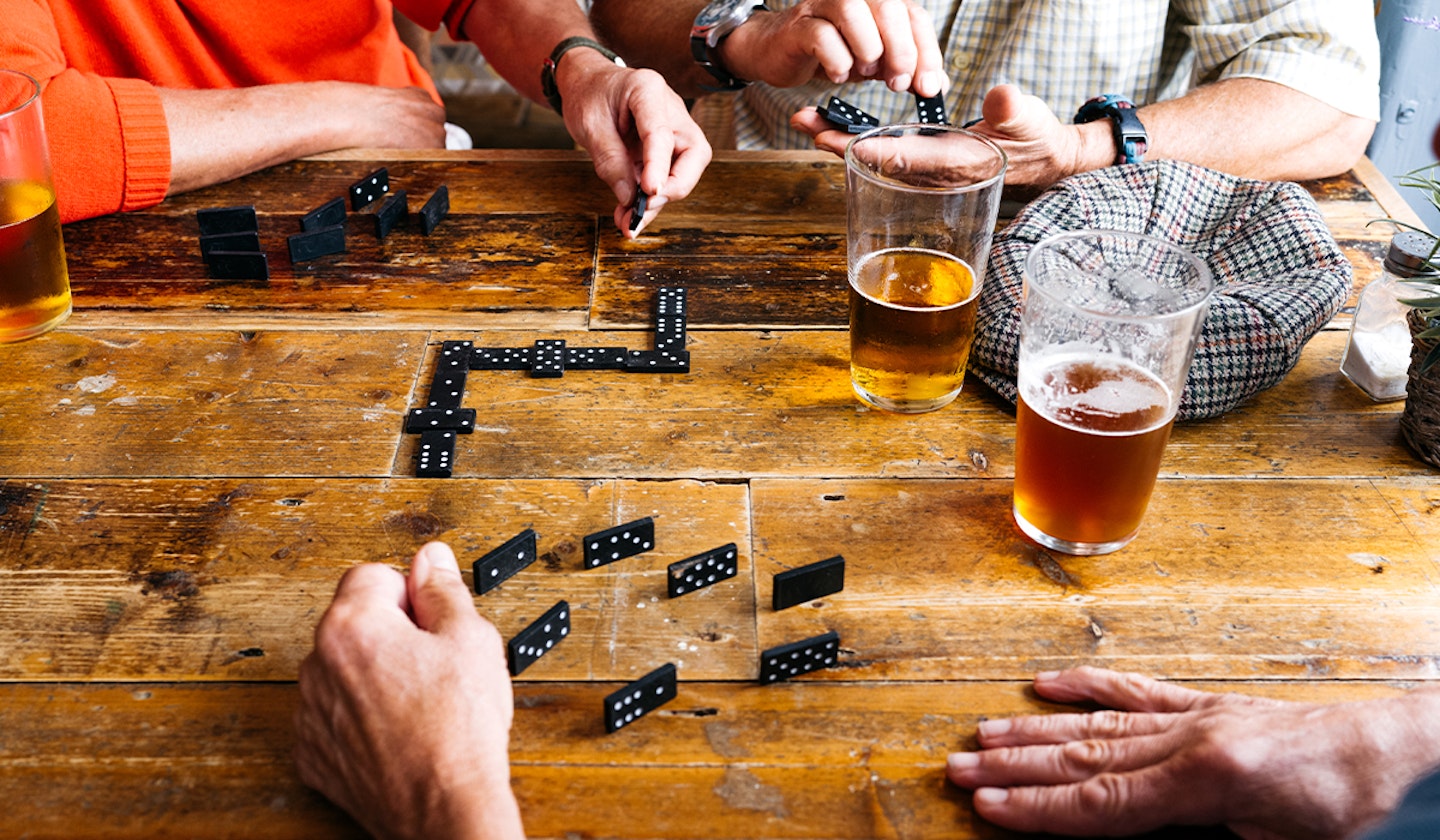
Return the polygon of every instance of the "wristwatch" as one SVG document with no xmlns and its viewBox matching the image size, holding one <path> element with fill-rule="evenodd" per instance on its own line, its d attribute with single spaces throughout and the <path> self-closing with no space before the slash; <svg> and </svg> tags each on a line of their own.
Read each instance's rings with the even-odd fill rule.
<svg viewBox="0 0 1440 840">
<path fill-rule="evenodd" d="M 719 91 L 734 91 L 745 87 L 750 83 L 733 75 L 721 63 L 718 53 L 718 47 L 722 40 L 750 18 L 755 12 L 769 9 L 761 0 L 713 0 L 695 17 L 690 36 L 691 51 L 695 61 L 704 68 L 718 81 L 718 85 L 705 89 Z"/>
<path fill-rule="evenodd" d="M 1084 103 L 1075 115 L 1074 123 L 1078 124 L 1091 122 L 1103 118 L 1112 120 L 1113 132 L 1117 148 L 1116 165 L 1140 163 L 1148 149 L 1148 134 L 1136 112 L 1134 103 L 1120 94 L 1105 94 L 1093 98 Z"/>
<path fill-rule="evenodd" d="M 564 39 L 558 44 L 543 63 L 541 71 L 541 89 L 552 109 L 558 114 L 562 113 L 561 97 L 555 75 L 559 62 L 569 50 L 579 47 L 594 49 L 618 66 L 625 67 L 624 61 L 614 52 L 592 39 L 578 36 Z"/>
</svg>

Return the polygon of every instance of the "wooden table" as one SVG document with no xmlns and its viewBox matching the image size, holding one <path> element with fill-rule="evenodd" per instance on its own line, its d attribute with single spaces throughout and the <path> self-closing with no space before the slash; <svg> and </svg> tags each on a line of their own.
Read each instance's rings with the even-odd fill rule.
<svg viewBox="0 0 1440 840">
<path fill-rule="evenodd" d="M 1086 663 L 1129 669 L 1209 688 L 1324 701 L 1379 696 L 1440 677 L 1440 481 L 1400 443 L 1397 405 L 1374 405 L 1337 373 L 1348 314 L 1317 336 L 1284 382 L 1225 417 L 1176 429 L 1142 535 L 1121 553 L 1089 560 L 1050 554 L 1021 538 L 1010 517 L 1014 413 L 976 381 L 946 410 L 911 418 L 866 410 L 848 388 L 842 166 L 820 154 L 719 155 L 695 194 L 631 243 L 611 228 L 611 198 L 579 155 L 562 152 L 406 156 L 389 152 L 301 161 L 135 213 L 68 226 L 65 233 L 77 310 L 61 331 L 0 352 L 0 770 L 6 792 L 0 836 L 336 838 L 360 833 L 348 818 L 298 782 L 289 759 L 297 666 L 343 569 L 366 560 L 403 565 L 424 540 L 447 539 L 468 562 L 528 526 L 538 531 L 542 560 L 476 604 L 508 638 L 562 596 L 573 605 L 573 635 L 521 676 L 512 746 L 515 788 L 532 837 L 1001 837 L 942 776 L 946 752 L 972 747 L 978 719 L 1055 709 L 1027 689 L 1034 672 Z M 690 375 L 575 372 L 543 381 L 518 372 L 471 372 L 465 404 L 479 409 L 475 433 L 461 439 L 453 479 L 415 479 L 416 436 L 402 433 L 403 415 L 423 398 L 443 339 L 513 347 L 552 336 L 580 346 L 648 347 L 652 300 L 663 284 L 690 290 Z M 417 203 L 447 183 L 455 210 L 432 237 L 406 228 L 377 243 L 367 212 L 349 215 L 349 253 L 292 267 L 283 244 L 299 218 L 381 163 Z M 1388 233 L 1365 222 L 1403 208 L 1369 168 L 1310 186 L 1356 267 L 1357 287 L 1375 277 Z M 197 208 L 254 203 L 273 269 L 270 283 L 207 281 L 195 241 Z M 666 661 L 679 667 L 680 697 L 634 727 L 606 736 L 599 717 L 602 696 Z M 758 650 L 830 629 L 842 638 L 841 666 L 774 687 L 756 684 Z M 772 574 L 836 554 L 849 560 L 844 592 L 778 613 L 768 608 Z M 665 598 L 666 564 L 733 540 L 741 548 L 739 580 L 676 601 Z M 656 519 L 657 550 L 597 571 L 580 570 L 581 535 L 644 515 Z"/>
</svg>

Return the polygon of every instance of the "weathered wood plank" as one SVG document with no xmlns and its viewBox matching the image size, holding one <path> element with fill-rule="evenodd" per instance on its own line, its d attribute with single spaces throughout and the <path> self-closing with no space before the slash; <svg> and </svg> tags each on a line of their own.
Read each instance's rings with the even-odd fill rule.
<svg viewBox="0 0 1440 840">
<path fill-rule="evenodd" d="M 772 574 L 838 553 L 847 557 L 846 590 L 809 606 L 757 614 L 762 648 L 836 629 L 842 638 L 842 668 L 820 679 L 1015 679 L 1029 672 L 1086 662 L 1183 678 L 1303 678 L 1309 675 L 1433 679 L 1440 675 L 1440 488 L 1434 481 L 1161 480 L 1138 538 L 1121 552 L 1098 558 L 1072 558 L 1042 550 L 1021 536 L 1010 515 L 1010 484 L 998 481 L 756 481 L 752 482 L 757 603 L 769 604 Z"/>
<path fill-rule="evenodd" d="M 256 315 L 294 320 L 315 313 L 344 314 L 350 324 L 379 327 L 400 315 L 406 324 L 421 316 L 453 323 L 483 324 L 492 317 L 509 318 L 514 313 L 583 314 L 589 305 L 595 246 L 594 217 L 552 214 L 508 215 L 452 214 L 432 236 L 422 236 L 416 224 L 403 225 L 381 242 L 375 237 L 371 213 L 352 213 L 347 224 L 347 252 L 296 265 L 291 262 L 285 238 L 299 231 L 298 217 L 308 208 L 303 206 L 265 214 L 260 222 L 262 247 L 269 259 L 269 281 L 219 281 L 209 279 L 198 249 L 198 230 L 192 217 L 151 214 L 112 215 L 67 226 L 64 233 L 76 308 L 87 314 L 145 313 L 154 321 L 167 313 L 176 327 L 200 315 L 216 325 Z"/>
<path fill-rule="evenodd" d="M 531 837 L 603 836 L 620 838 L 853 837 L 1013 837 L 976 820 L 965 795 L 943 780 L 944 755 L 972 747 L 975 725 L 984 718 L 1060 710 L 1037 700 L 1019 683 L 746 686 L 683 681 L 679 697 L 640 725 L 607 737 L 599 724 L 598 699 L 618 684 L 519 684 L 512 741 L 513 784 Z M 321 838 L 364 836 L 352 821 L 299 781 L 291 761 L 294 684 L 137 684 L 126 685 L 0 684 L 0 770 L 7 782 L 7 808 L 0 812 L 0 835 L 31 838 L 148 838 L 162 836 Z M 1196 684 L 1209 690 L 1234 690 L 1286 699 L 1331 702 L 1395 695 L 1402 687 L 1377 683 L 1319 683 L 1281 685 L 1249 683 Z M 1224 837 L 1212 832 L 1166 831 L 1153 837 Z"/>
<path fill-rule="evenodd" d="M 479 412 L 476 432 L 459 442 L 455 469 L 459 474 L 501 478 L 514 475 L 739 478 L 779 475 L 825 477 L 1007 477 L 1013 474 L 1014 410 L 972 377 L 955 403 L 929 415 L 901 416 L 868 409 L 854 396 L 849 381 L 847 334 L 831 331 L 695 331 L 690 334 L 691 373 L 655 376 L 579 370 L 559 379 L 532 380 L 524 371 L 471 372 L 468 389 Z M 1226 416 L 1177 428 L 1162 469 L 1176 475 L 1373 476 L 1432 475 L 1436 472 L 1399 446 L 1399 404 L 1375 405 L 1337 372 L 1347 336 L 1341 331 L 1324 331 L 1309 344 L 1299 364 L 1282 383 Z M 489 332 L 442 337 L 475 339 L 478 344 L 526 345 L 541 337 L 566 337 L 575 346 L 650 346 L 645 333 L 544 334 Z M 402 464 L 414 454 L 414 440 L 403 443 Z"/>
<path fill-rule="evenodd" d="M 669 659 L 679 660 L 699 678 L 754 679 L 758 650 L 834 628 L 847 651 L 832 679 L 1019 678 L 1037 669 L 1093 661 L 1187 677 L 1288 677 L 1314 671 L 1356 678 L 1434 677 L 1440 656 L 1440 616 L 1432 606 L 1440 588 L 1440 490 L 1430 481 L 1252 480 L 1162 480 L 1142 535 L 1122 553 L 1089 561 L 1051 555 L 1022 540 L 1010 522 L 1007 481 L 753 481 L 751 487 L 687 482 L 286 481 L 277 480 L 6 482 L 0 544 L 0 677 L 11 679 L 282 679 L 292 676 L 341 571 L 362 560 L 401 563 L 425 539 L 448 539 L 468 562 L 526 526 L 541 533 L 543 561 L 477 603 L 508 638 L 562 596 L 573 604 L 573 640 L 526 672 L 525 679 L 615 679 L 638 675 Z M 850 559 L 846 592 L 817 606 L 769 612 L 771 574 L 839 553 Z M 600 570 L 581 570 L 578 543 L 583 534 L 645 515 L 656 517 L 658 550 Z M 664 597 L 666 565 L 731 540 L 741 547 L 741 575 L 737 581 L 673 601 Z M 1247 511 L 1237 522 L 1216 511 Z"/>
<path fill-rule="evenodd" d="M 8 477 L 230 475 L 388 475 L 401 437 L 400 432 L 426 346 L 424 333 L 324 332 L 73 332 L 64 329 L 6 354 L 7 373 L 0 381 L 0 474 Z"/>
<path fill-rule="evenodd" d="M 564 482 L 223 480 L 11 481 L 0 483 L 0 679 L 292 679 L 343 570 L 361 562 L 393 563 L 404 569 L 415 549 L 425 541 L 443 538 L 455 548 L 467 578 L 472 561 L 528 526 L 537 529 L 542 559 L 505 585 L 477 599 L 477 606 L 509 639 L 563 596 L 572 605 L 572 639 L 526 671 L 524 679 L 633 679 L 658 665 L 657 656 L 683 663 L 694 678 L 725 678 L 754 672 L 756 647 L 746 486 L 683 482 Z M 673 601 L 666 597 L 666 565 L 730 542 L 740 546 L 738 579 Z M 655 517 L 657 549 L 618 564 L 584 571 L 580 544 L 584 535 L 645 516 Z"/>
<path fill-rule="evenodd" d="M 404 414 L 428 389 L 439 339 L 471 339 L 482 345 L 527 346 L 538 338 L 564 338 L 573 345 L 649 347 L 649 333 L 498 331 L 435 334 L 313 331 L 207 332 L 60 332 L 13 352 L 9 376 L 0 385 L 0 473 L 12 476 L 412 476 L 418 437 L 403 433 Z M 848 338 L 834 331 L 695 331 L 691 333 L 692 373 L 685 375 L 640 375 L 614 371 L 573 371 L 562 379 L 538 380 L 518 371 L 472 371 L 464 404 L 477 409 L 477 430 L 458 440 L 455 472 L 471 477 L 618 477 L 740 479 L 754 476 L 875 477 L 1007 477 L 1013 469 L 1013 410 L 974 379 L 953 405 L 925 416 L 901 416 L 870 410 L 853 397 L 848 380 Z M 1398 404 L 1375 405 L 1337 373 L 1346 334 L 1323 330 L 1285 381 L 1226 416 L 1177 428 L 1162 469 L 1177 475 L 1372 476 L 1434 475 L 1398 442 Z"/>
<path fill-rule="evenodd" d="M 310 319 L 378 328 L 485 326 L 491 328 L 535 324 L 543 312 L 575 318 L 588 301 L 599 249 L 595 323 L 607 327 L 644 325 L 653 288 L 666 283 L 725 290 L 727 303 L 698 306 L 696 324 L 844 327 L 844 165 L 827 154 L 719 155 L 691 197 L 671 205 L 637 242 L 624 239 L 608 222 L 613 200 L 582 155 L 560 152 L 528 157 L 478 152 L 467 155 L 299 161 L 170 200 L 156 208 L 69 225 L 65 232 L 77 308 L 75 326 L 96 327 L 121 323 L 174 324 L 181 315 L 202 312 L 214 322 L 241 325 L 306 324 Z M 393 189 L 406 189 L 417 203 L 443 183 L 451 187 L 452 216 L 433 237 L 422 237 L 411 225 L 378 244 L 370 230 L 373 208 L 349 214 L 350 252 L 297 267 L 290 264 L 284 242 L 300 215 L 336 195 L 379 163 L 388 163 Z M 270 284 L 210 282 L 198 257 L 192 214 L 197 208 L 255 203 L 273 270 Z M 1389 237 L 1383 229 L 1366 225 L 1386 212 L 1357 178 L 1349 175 L 1308 184 L 1337 235 L 1353 255 Z M 1354 258 L 1359 286 L 1374 278 L 1376 263 Z"/>
<path fill-rule="evenodd" d="M 598 327 L 623 327 L 649 324 L 656 289 L 662 286 L 685 286 L 688 290 L 689 315 L 692 326 L 796 328 L 815 327 L 845 328 L 848 321 L 848 287 L 843 213 L 827 224 L 829 230 L 807 231 L 789 223 L 768 222 L 755 232 L 738 230 L 734 226 L 682 227 L 683 221 L 666 220 L 635 241 L 601 249 L 597 271 L 597 291 L 591 324 Z"/>
</svg>

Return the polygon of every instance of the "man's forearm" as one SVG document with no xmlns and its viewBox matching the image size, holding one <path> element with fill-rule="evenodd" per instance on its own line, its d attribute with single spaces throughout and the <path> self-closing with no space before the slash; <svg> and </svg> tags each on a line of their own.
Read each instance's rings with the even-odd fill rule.
<svg viewBox="0 0 1440 840">
<path fill-rule="evenodd" d="M 594 0 L 590 14 L 591 21 L 604 42 L 621 55 L 631 66 L 646 67 L 659 72 L 678 93 L 687 98 L 701 97 L 716 80 L 695 62 L 689 50 L 689 34 L 695 18 L 706 4 L 705 0 L 675 0 L 671 2 L 653 2 L 649 0 Z"/>
<path fill-rule="evenodd" d="M 559 42 L 573 36 L 594 37 L 594 30 L 575 0 L 480 0 L 471 9 L 463 25 L 464 35 L 477 45 L 489 64 L 518 91 L 533 100 L 542 103 L 546 101 L 541 90 L 540 73 L 544 61 Z"/>
<path fill-rule="evenodd" d="M 284 112 L 297 97 L 271 95 L 282 91 L 266 88 L 239 88 L 214 90 L 188 90 L 158 89 L 171 139 L 171 193 L 175 194 L 230 180 L 272 165 L 315 151 L 314 122 L 298 114 L 288 115 Z"/>
<path fill-rule="evenodd" d="M 1372 121 L 1343 113 L 1332 106 L 1284 85 L 1259 79 L 1237 78 L 1202 86 L 1181 97 L 1141 108 L 1138 113 L 1150 136 L 1149 159 L 1180 159 L 1248 177 L 1275 180 L 1309 179 L 1339 174 L 1349 169 L 1362 154 L 1375 125 Z"/>
<path fill-rule="evenodd" d="M 303 156 L 350 147 L 389 147 L 418 148 L 444 146 L 444 110 L 427 93 L 416 88 L 400 89 L 341 82 L 304 82 L 229 89 L 201 90 L 158 89 L 171 141 L 171 195 L 233 179 L 254 171 Z"/>
</svg>

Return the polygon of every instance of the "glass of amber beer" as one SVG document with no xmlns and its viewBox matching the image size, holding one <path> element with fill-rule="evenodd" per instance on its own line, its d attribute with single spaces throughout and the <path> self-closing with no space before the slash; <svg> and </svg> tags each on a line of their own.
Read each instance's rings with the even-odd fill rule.
<svg viewBox="0 0 1440 840">
<path fill-rule="evenodd" d="M 57 206 L 41 109 L 39 82 L 25 73 L 0 69 L 0 342 L 18 341 L 40 335 L 62 322 L 71 312 L 71 298 Z"/>
<path fill-rule="evenodd" d="M 1109 231 L 1077 231 L 1049 237 L 1034 246 L 1026 260 L 1019 346 L 1014 516 L 1020 530 L 1043 545 L 1067 554 L 1094 555 L 1116 551 L 1134 539 L 1150 500 L 1214 284 L 1206 264 L 1181 247 L 1147 235 Z"/>
<path fill-rule="evenodd" d="M 916 413 L 937 409 L 951 402 L 960 392 L 973 338 L 977 303 L 998 211 L 1006 157 L 991 140 L 956 127 L 916 124 L 888 126 L 860 135 L 847 147 L 847 247 L 850 299 L 851 380 L 855 393 L 865 402 L 891 412 Z"/>
</svg>

